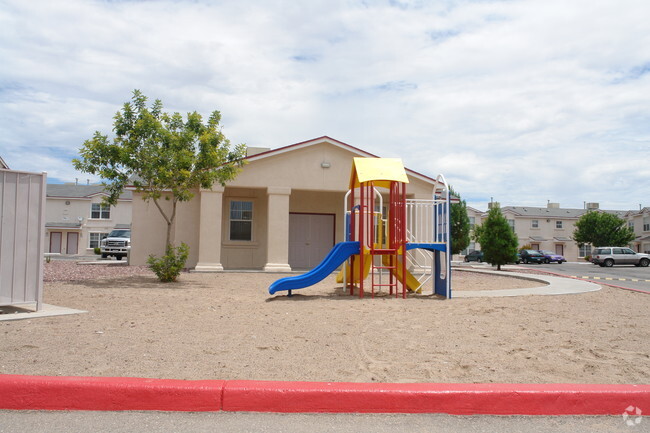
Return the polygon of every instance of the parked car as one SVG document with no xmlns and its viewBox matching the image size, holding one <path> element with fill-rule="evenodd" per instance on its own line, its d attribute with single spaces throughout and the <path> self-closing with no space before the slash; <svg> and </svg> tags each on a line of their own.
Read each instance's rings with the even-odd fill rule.
<svg viewBox="0 0 650 433">
<path fill-rule="evenodd" d="M 545 263 L 558 262 L 556 263 L 560 264 L 567 261 L 566 260 L 563 256 L 547 250 L 539 250 L 539 251 L 545 258 Z"/>
<path fill-rule="evenodd" d="M 472 262 L 470 261 L 482 262 L 483 260 L 483 253 L 480 251 L 472 251 L 466 255 L 464 259 L 465 262 Z"/>
<path fill-rule="evenodd" d="M 650 254 L 637 253 L 630 248 L 622 247 L 599 247 L 594 249 L 591 259 L 592 263 L 596 264 L 602 267 L 610 267 L 614 265 L 620 265 L 631 264 L 638 266 L 647 267 L 650 263 Z"/>
<path fill-rule="evenodd" d="M 126 257 L 131 247 L 130 242 L 131 231 L 128 229 L 115 229 L 105 238 L 101 240 L 100 247 L 101 257 L 106 258 L 113 255 L 117 260 L 121 260 L 123 256 Z"/>
<path fill-rule="evenodd" d="M 519 254 L 520 254 L 520 260 L 525 264 L 531 263 L 535 263 L 539 264 L 544 263 L 546 259 L 543 254 L 536 250 L 521 250 Z"/>
</svg>

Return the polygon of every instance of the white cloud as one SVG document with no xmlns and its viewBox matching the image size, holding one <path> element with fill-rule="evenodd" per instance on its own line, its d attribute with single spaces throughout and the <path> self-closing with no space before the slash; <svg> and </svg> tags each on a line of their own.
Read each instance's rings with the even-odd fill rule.
<svg viewBox="0 0 650 433">
<path fill-rule="evenodd" d="M 4 66 L 0 72 L 0 152 L 12 168 L 49 172 L 51 177 L 67 182 L 88 177 L 73 170 L 69 161 L 95 130 L 110 133 L 113 115 L 136 87 L 176 112 L 221 110 L 225 132 L 232 142 L 275 148 L 326 134 L 382 156 L 401 156 L 409 167 L 432 176 L 441 172 L 474 207 L 483 208 L 491 197 L 505 204 L 544 205 L 547 200 L 578 208 L 585 201 L 596 201 L 606 208 L 635 208 L 640 202 L 647 206 L 650 151 L 650 103 L 644 95 L 650 94 L 650 37 L 647 20 L 650 4 L 642 0 L 604 1 L 417 1 L 395 0 L 376 2 L 346 0 L 298 2 L 284 1 L 217 2 L 203 1 L 81 1 L 55 2 L 6 0 L 0 8 L 0 53 Z"/>
</svg>

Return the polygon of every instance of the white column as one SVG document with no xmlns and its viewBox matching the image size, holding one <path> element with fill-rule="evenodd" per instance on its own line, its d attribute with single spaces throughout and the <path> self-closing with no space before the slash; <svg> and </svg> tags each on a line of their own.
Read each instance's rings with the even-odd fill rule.
<svg viewBox="0 0 650 433">
<path fill-rule="evenodd" d="M 267 231 L 267 262 L 264 268 L 264 272 L 290 272 L 291 268 L 288 263 L 289 225 L 289 205 L 291 188 L 277 187 L 267 187 L 268 200 Z"/>
<path fill-rule="evenodd" d="M 223 271 L 223 267 L 220 261 L 222 238 L 222 208 L 224 187 L 220 186 L 216 186 L 211 190 L 200 190 L 200 204 L 199 251 L 198 262 L 194 271 L 203 272 L 214 272 Z"/>
</svg>

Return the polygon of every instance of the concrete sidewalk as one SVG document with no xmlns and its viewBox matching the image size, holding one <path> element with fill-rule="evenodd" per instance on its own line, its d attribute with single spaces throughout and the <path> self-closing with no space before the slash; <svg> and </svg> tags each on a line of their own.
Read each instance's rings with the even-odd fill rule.
<svg viewBox="0 0 650 433">
<path fill-rule="evenodd" d="M 546 285 L 540 287 L 517 289 L 489 290 L 463 291 L 453 291 L 451 296 L 460 298 L 479 297 L 500 297 L 517 296 L 540 295 L 557 295 L 576 294 L 597 291 L 601 289 L 600 285 L 585 281 L 569 278 L 538 274 L 531 274 L 515 272 L 506 272 L 493 270 L 468 268 L 456 268 L 457 271 L 479 273 L 497 275 L 524 279 L 532 281 L 537 281 Z"/>
</svg>

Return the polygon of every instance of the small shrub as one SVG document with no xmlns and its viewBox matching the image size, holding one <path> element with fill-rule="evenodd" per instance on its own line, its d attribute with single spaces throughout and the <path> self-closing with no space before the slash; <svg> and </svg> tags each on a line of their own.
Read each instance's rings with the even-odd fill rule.
<svg viewBox="0 0 650 433">
<path fill-rule="evenodd" d="M 591 262 L 591 255 L 588 255 L 584 257 L 585 261 L 590 262 Z"/>
<path fill-rule="evenodd" d="M 101 250 L 100 247 L 94 247 L 94 251 L 93 249 L 95 255 L 99 255 L 101 254 Z"/>
<path fill-rule="evenodd" d="M 150 255 L 147 262 L 152 270 L 157 276 L 161 282 L 174 282 L 180 274 L 184 267 L 189 255 L 189 248 L 187 244 L 182 243 L 179 247 L 168 246 L 166 254 L 160 258 Z"/>
</svg>

